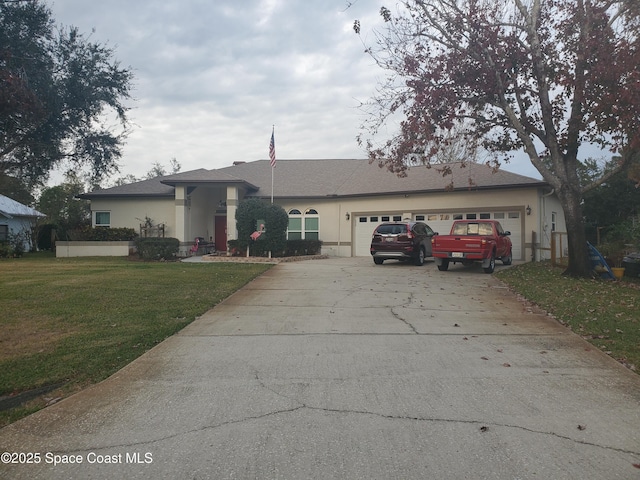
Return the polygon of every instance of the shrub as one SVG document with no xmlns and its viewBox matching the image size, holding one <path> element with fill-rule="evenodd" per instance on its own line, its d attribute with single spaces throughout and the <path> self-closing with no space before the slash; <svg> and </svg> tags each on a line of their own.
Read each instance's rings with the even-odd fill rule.
<svg viewBox="0 0 640 480">
<path fill-rule="evenodd" d="M 178 239 L 173 238 L 143 237 L 145 238 L 138 238 L 134 241 L 139 255 L 142 259 L 149 260 L 171 260 L 175 259 L 178 253 L 180 243 Z"/>
<path fill-rule="evenodd" d="M 2 241 L 1 243 L 0 241 L 0 258 L 5 258 L 13 256 L 13 248 L 10 243 L 6 241 Z"/>
<path fill-rule="evenodd" d="M 321 250 L 322 241 L 318 240 L 287 240 L 286 245 L 285 256 L 315 255 L 319 254 Z"/>
<path fill-rule="evenodd" d="M 279 250 L 271 251 L 273 257 L 297 256 L 314 255 L 320 254 L 322 243 L 320 240 L 285 240 L 284 248 Z M 267 242 L 260 239 L 250 243 L 249 247 L 251 256 L 259 256 L 266 257 L 269 251 Z M 246 256 L 246 248 L 238 246 L 238 240 L 230 240 L 228 243 L 230 252 L 235 255 Z"/>
<path fill-rule="evenodd" d="M 273 204 L 268 204 L 261 200 L 256 198 L 250 198 L 240 203 L 236 212 L 236 224 L 238 232 L 238 236 L 236 248 L 243 251 L 249 245 L 250 255 L 260 255 L 265 252 L 271 251 L 274 252 L 285 250 L 286 232 L 288 225 L 288 216 L 285 210 L 281 206 Z M 261 222 L 264 222 L 265 232 L 254 242 L 250 237 L 253 232 L 259 230 Z"/>
<path fill-rule="evenodd" d="M 87 227 L 86 227 L 69 232 L 69 239 L 76 241 L 132 241 L 138 236 L 134 229 L 130 228 L 111 228 L 99 227 L 97 228 Z"/>
</svg>

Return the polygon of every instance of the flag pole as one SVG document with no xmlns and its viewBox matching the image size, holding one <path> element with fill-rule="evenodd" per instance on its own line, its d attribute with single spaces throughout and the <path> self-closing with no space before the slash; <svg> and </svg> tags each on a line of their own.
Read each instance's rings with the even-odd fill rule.
<svg viewBox="0 0 640 480">
<path fill-rule="evenodd" d="M 275 131 L 275 124 L 272 127 L 272 133 L 269 146 L 269 152 L 271 171 L 271 203 L 273 206 L 274 190 L 274 172 L 276 164 L 275 141 L 274 135 Z M 271 258 L 272 254 L 271 249 L 268 254 L 268 257 Z"/>
<path fill-rule="evenodd" d="M 271 171 L 271 204 L 273 204 L 274 190 L 274 172 L 276 163 L 275 144 L 275 140 L 274 136 L 275 130 L 275 124 L 272 127 L 272 134 L 269 147 L 269 152 Z"/>
</svg>

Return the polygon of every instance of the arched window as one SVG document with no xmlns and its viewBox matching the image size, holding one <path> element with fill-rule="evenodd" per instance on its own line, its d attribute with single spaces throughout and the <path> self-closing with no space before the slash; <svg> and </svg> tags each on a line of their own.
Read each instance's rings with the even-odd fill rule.
<svg viewBox="0 0 640 480">
<path fill-rule="evenodd" d="M 305 209 L 304 220 L 304 227 L 303 238 L 310 240 L 319 240 L 319 216 L 318 211 L 312 208 Z"/>
<path fill-rule="evenodd" d="M 300 210 L 296 209 L 292 209 L 288 212 L 289 220 L 287 234 L 287 239 L 292 240 L 297 240 L 302 239 L 302 214 Z"/>
<path fill-rule="evenodd" d="M 287 239 L 292 240 L 304 239 L 313 240 L 319 240 L 319 215 L 316 209 L 312 208 L 307 208 L 303 214 L 299 209 L 293 208 L 288 211 L 289 221 L 287 233 Z"/>
</svg>

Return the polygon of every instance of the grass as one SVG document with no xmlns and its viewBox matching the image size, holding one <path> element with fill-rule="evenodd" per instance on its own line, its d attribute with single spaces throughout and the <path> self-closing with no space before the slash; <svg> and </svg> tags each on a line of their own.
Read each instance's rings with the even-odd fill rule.
<svg viewBox="0 0 640 480">
<path fill-rule="evenodd" d="M 166 338 L 174 334 L 199 316 L 270 267 L 265 264 L 216 263 L 212 264 L 170 262 L 166 263 L 137 262 L 113 257 L 58 259 L 51 254 L 38 253 L 15 259 L 0 259 L 0 404 L 4 407 L 0 414 L 0 427 L 42 408 L 52 399 L 63 397 L 106 378 Z M 34 392 L 28 402 L 12 406 L 12 399 L 27 397 L 23 392 Z"/>
<path fill-rule="evenodd" d="M 621 281 L 580 279 L 571 278 L 562 275 L 563 269 L 554 267 L 548 262 L 525 263 L 502 271 L 496 275 L 515 291 L 556 317 L 558 321 L 566 325 L 573 331 L 635 372 L 640 365 L 640 284 L 625 279 Z"/>
</svg>

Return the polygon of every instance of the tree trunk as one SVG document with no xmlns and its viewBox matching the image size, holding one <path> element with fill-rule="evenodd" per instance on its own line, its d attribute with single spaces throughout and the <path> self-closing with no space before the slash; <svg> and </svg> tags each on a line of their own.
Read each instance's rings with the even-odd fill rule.
<svg viewBox="0 0 640 480">
<path fill-rule="evenodd" d="M 580 192 L 573 188 L 565 186 L 557 193 L 562 204 L 565 218 L 568 237 L 569 261 L 569 265 L 563 274 L 575 277 L 593 277 L 592 271 L 584 226 Z"/>
</svg>

